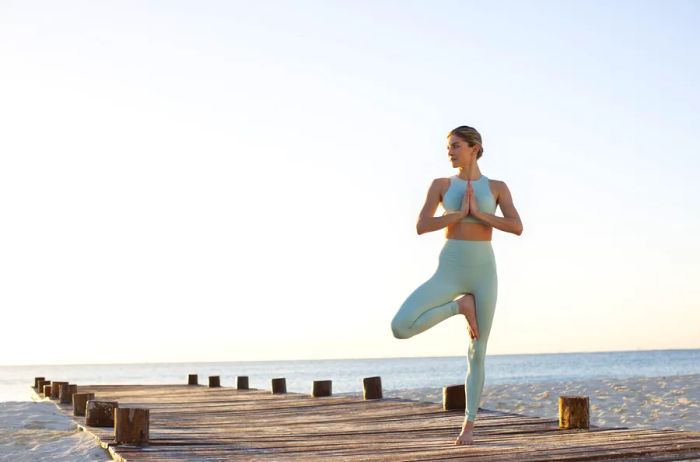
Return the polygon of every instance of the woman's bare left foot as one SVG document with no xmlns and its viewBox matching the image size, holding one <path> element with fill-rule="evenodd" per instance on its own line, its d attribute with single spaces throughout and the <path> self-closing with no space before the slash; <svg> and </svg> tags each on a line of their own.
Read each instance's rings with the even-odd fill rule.
<svg viewBox="0 0 700 462">
<path fill-rule="evenodd" d="M 478 340 L 479 336 L 478 325 L 476 315 L 475 299 L 472 294 L 466 294 L 457 300 L 459 308 L 459 312 L 464 315 L 467 321 L 471 338 Z"/>
<path fill-rule="evenodd" d="M 469 421 L 465 421 L 463 425 L 462 430 L 459 436 L 455 441 L 455 445 L 473 445 L 473 429 L 474 423 Z"/>
</svg>

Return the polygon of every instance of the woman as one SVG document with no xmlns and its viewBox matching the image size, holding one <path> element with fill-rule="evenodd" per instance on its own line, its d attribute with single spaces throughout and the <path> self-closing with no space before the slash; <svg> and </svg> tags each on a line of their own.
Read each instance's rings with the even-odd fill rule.
<svg viewBox="0 0 700 462">
<path fill-rule="evenodd" d="M 522 234 L 523 226 L 506 184 L 502 181 L 490 180 L 481 174 L 477 161 L 483 154 L 482 136 L 473 127 L 459 126 L 448 134 L 448 155 L 454 168 L 459 168 L 459 174 L 448 178 L 435 179 L 431 185 L 417 223 L 417 233 L 421 234 L 446 228 L 446 241 L 440 254 L 438 267 L 434 275 L 407 298 L 392 321 L 392 329 L 395 337 L 401 339 L 409 338 L 456 314 L 465 315 L 470 339 L 466 385 L 466 413 L 462 431 L 454 444 L 472 444 L 474 423 L 484 382 L 484 362 L 487 343 L 493 320 L 497 295 L 497 280 L 495 260 L 491 242 L 493 228 L 518 235 Z M 445 210 L 444 216 L 434 217 L 435 211 L 441 202 Z M 497 204 L 504 217 L 494 215 Z"/>
</svg>

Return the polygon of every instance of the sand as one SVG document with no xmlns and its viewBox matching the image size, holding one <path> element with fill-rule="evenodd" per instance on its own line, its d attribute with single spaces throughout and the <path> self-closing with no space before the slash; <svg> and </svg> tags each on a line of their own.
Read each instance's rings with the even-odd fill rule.
<svg viewBox="0 0 700 462">
<path fill-rule="evenodd" d="M 86 433 L 78 431 L 75 424 L 70 418 L 59 413 L 55 405 L 50 402 L 0 402 L 0 461 L 29 462 L 52 461 L 61 462 L 96 461 L 103 462 L 112 460 L 108 453 L 98 445 L 95 439 Z"/>
<path fill-rule="evenodd" d="M 700 431 L 700 374 L 678 376 L 588 380 L 584 383 L 570 382 L 553 382 L 498 385 L 485 385 L 482 395 L 481 408 L 520 413 L 526 415 L 558 419 L 558 396 L 565 395 L 590 396 L 591 425 L 637 428 L 649 428 Z M 423 388 L 410 390 L 385 390 L 384 395 L 388 397 L 397 397 L 436 402 L 442 402 L 442 389 Z"/>
</svg>

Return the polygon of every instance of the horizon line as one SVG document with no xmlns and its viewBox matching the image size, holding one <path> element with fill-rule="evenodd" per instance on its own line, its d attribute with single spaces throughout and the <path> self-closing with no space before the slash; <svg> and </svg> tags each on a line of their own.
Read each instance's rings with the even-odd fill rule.
<svg viewBox="0 0 700 462">
<path fill-rule="evenodd" d="M 333 361 L 372 360 L 405 359 L 455 358 L 462 358 L 464 355 L 456 355 L 434 356 L 405 356 L 383 357 L 364 357 L 322 358 L 284 359 L 241 360 L 205 361 L 196 360 L 186 361 L 162 361 L 140 362 L 115 362 L 93 363 L 62 363 L 48 364 L 44 363 L 24 364 L 0 364 L 0 367 L 15 367 L 64 366 L 93 366 L 116 365 L 142 365 L 165 364 L 184 364 L 201 363 L 205 364 L 236 363 L 284 362 Z M 507 353 L 487 354 L 486 357 L 503 356 L 547 355 L 593 354 L 614 353 L 654 352 L 685 351 L 700 350 L 700 347 L 696 348 L 643 349 L 627 350 L 574 351 L 566 352 L 514 353 Z"/>
</svg>

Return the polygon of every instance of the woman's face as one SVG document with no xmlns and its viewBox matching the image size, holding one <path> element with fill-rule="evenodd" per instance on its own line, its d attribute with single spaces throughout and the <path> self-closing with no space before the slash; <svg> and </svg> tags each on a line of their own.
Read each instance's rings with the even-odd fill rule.
<svg viewBox="0 0 700 462">
<path fill-rule="evenodd" d="M 447 149 L 449 158 L 454 168 L 461 167 L 466 168 L 475 160 L 476 152 L 478 152 L 479 147 L 476 143 L 472 148 L 466 141 L 455 135 L 451 135 L 448 139 Z"/>
</svg>

